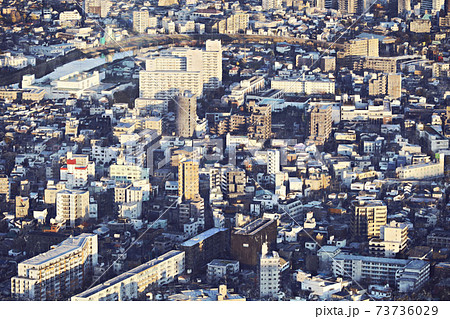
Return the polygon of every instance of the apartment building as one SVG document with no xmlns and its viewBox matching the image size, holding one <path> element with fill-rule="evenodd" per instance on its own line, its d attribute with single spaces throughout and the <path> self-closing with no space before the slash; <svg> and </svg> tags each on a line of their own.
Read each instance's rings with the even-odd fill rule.
<svg viewBox="0 0 450 319">
<path fill-rule="evenodd" d="M 74 227 L 80 224 L 85 220 L 89 219 L 89 208 L 90 210 L 89 201 L 89 191 L 85 190 L 66 190 L 68 189 L 59 191 L 56 195 L 56 213 L 57 217 L 63 218 L 67 222 L 70 227 Z"/>
<path fill-rule="evenodd" d="M 111 178 L 117 181 L 126 182 L 132 182 L 136 180 L 148 179 L 148 169 L 140 166 L 134 165 L 118 164 L 114 164 L 110 166 L 110 170 L 109 174 Z"/>
<path fill-rule="evenodd" d="M 66 188 L 72 189 L 86 186 L 89 178 L 93 178 L 95 175 L 95 163 L 89 160 L 89 156 L 82 154 L 72 154 L 72 152 L 68 152 L 66 156 L 66 164 L 60 168 L 60 180 L 66 184 Z"/>
<path fill-rule="evenodd" d="M 421 163 L 412 165 L 407 165 L 402 167 L 398 167 L 396 170 L 397 178 L 402 179 L 411 179 L 416 180 L 432 178 L 438 178 L 444 176 L 444 155 L 440 155 L 438 162 Z"/>
<path fill-rule="evenodd" d="M 28 197 L 16 196 L 15 201 L 15 214 L 16 218 L 18 218 L 27 217 L 28 215 L 30 204 L 30 200 Z"/>
<path fill-rule="evenodd" d="M 252 101 L 249 105 L 251 114 L 248 123 L 249 123 L 248 128 L 248 137 L 254 139 L 269 139 L 272 134 L 272 109 L 270 105 L 257 105 Z"/>
<path fill-rule="evenodd" d="M 145 297 L 145 293 L 152 288 L 164 285 L 174 281 L 176 277 L 182 274 L 185 268 L 185 253 L 177 250 L 173 250 L 135 268 L 72 297 L 70 301 L 121 301 L 138 300 Z"/>
<path fill-rule="evenodd" d="M 351 222 L 351 227 L 353 236 L 361 238 L 370 239 L 373 237 L 380 237 L 380 227 L 387 224 L 387 205 L 383 201 L 379 200 L 370 200 L 368 201 L 359 201 L 355 204 Z"/>
<path fill-rule="evenodd" d="M 379 40 L 376 38 L 362 38 L 360 39 L 354 39 L 349 41 L 345 43 L 344 48 L 345 56 L 358 56 L 379 57 Z"/>
<path fill-rule="evenodd" d="M 262 246 L 262 250 L 261 255 L 259 262 L 259 288 L 260 298 L 277 298 L 280 290 L 280 258 L 278 252 L 274 251 L 269 252 L 268 247 L 268 243 L 264 243 Z"/>
<path fill-rule="evenodd" d="M 409 292 L 419 288 L 428 281 L 430 274 L 430 265 L 427 261 L 375 257 L 371 256 L 350 255 L 345 253 L 341 253 L 334 257 L 332 264 L 333 275 L 336 277 L 350 278 L 355 281 L 365 283 L 389 284 L 391 286 L 396 287 L 403 292 L 407 291 Z"/>
<path fill-rule="evenodd" d="M 133 31 L 140 33 L 145 33 L 147 29 L 149 26 L 150 19 L 149 18 L 149 12 L 147 11 L 133 11 Z"/>
<path fill-rule="evenodd" d="M 8 175 L 2 174 L 0 176 L 0 199 L 2 199 L 5 201 L 3 202 L 8 202 L 10 197 L 10 183 Z"/>
<path fill-rule="evenodd" d="M 407 247 L 409 239 L 408 236 L 408 225 L 404 223 L 399 223 L 393 220 L 390 224 L 381 226 L 380 229 L 380 238 L 372 238 L 369 242 L 369 251 L 371 255 L 390 258 L 395 256 L 399 253 L 405 251 Z"/>
<path fill-rule="evenodd" d="M 429 20 L 418 19 L 411 21 L 409 26 L 410 28 L 410 32 L 415 33 L 430 33 L 431 29 L 431 21 Z"/>
<path fill-rule="evenodd" d="M 167 100 L 187 90 L 201 98 L 203 94 L 203 90 L 216 89 L 222 85 L 222 49 L 220 40 L 207 40 L 205 49 L 179 48 L 173 48 L 161 52 L 160 56 L 150 58 L 146 63 L 146 70 L 140 71 L 139 78 L 140 83 L 139 86 L 141 98 L 160 99 Z"/>
<path fill-rule="evenodd" d="M 207 279 L 208 283 L 216 283 L 221 279 L 231 275 L 237 274 L 239 271 L 239 261 L 220 259 L 215 259 L 208 263 L 207 268 Z"/>
<path fill-rule="evenodd" d="M 259 218 L 243 227 L 237 228 L 231 233 L 231 255 L 234 260 L 238 260 L 242 266 L 249 267 L 256 267 L 259 263 L 259 256 L 262 250 L 262 246 L 264 242 L 269 242 L 269 249 L 276 243 L 277 233 L 277 221 L 275 220 L 263 218 Z"/>
<path fill-rule="evenodd" d="M 97 264 L 98 254 L 97 235 L 93 234 L 84 233 L 75 237 L 70 237 L 46 252 L 22 262 L 18 264 L 18 275 L 11 279 L 11 296 L 16 299 L 23 300 L 35 300 L 39 301 L 50 300 L 57 300 L 69 296 L 76 290 L 81 288 L 91 280 L 94 268 Z"/>
<path fill-rule="evenodd" d="M 309 139 L 314 141 L 317 145 L 323 145 L 325 141 L 329 138 L 332 130 L 332 107 L 331 103 L 326 105 L 316 105 L 311 108 L 308 113 L 309 119 Z"/>
<path fill-rule="evenodd" d="M 369 80 L 369 96 L 388 96 L 393 99 L 397 99 L 401 97 L 402 83 L 402 78 L 401 74 L 395 74 L 389 73 L 391 74 L 378 74 L 377 78 Z"/>
<path fill-rule="evenodd" d="M 185 159 L 179 163 L 178 168 L 178 195 L 181 200 L 186 200 L 195 199 L 199 192 L 199 162 L 192 159 Z"/>
<path fill-rule="evenodd" d="M 282 1 L 280 0 L 262 0 L 262 9 L 267 11 L 269 10 L 280 9 L 282 5 Z"/>
<path fill-rule="evenodd" d="M 335 94 L 335 82 L 329 79 L 309 80 L 301 78 L 293 78 L 287 79 L 279 78 L 275 78 L 271 80 L 271 89 L 275 89 L 280 90 L 287 94 L 304 94 L 308 95 L 315 94 Z"/>
<path fill-rule="evenodd" d="M 176 124 L 177 136 L 188 138 L 192 138 L 194 134 L 197 121 L 197 97 L 189 91 L 186 91 L 177 96 L 176 111 Z"/>
<path fill-rule="evenodd" d="M 182 243 L 179 248 L 180 250 L 185 252 L 186 260 L 186 270 L 188 274 L 193 273 L 197 273 L 203 269 L 210 262 L 215 259 L 227 257 L 227 249 L 229 242 L 229 232 L 227 228 L 212 228 L 205 231 Z"/>
</svg>

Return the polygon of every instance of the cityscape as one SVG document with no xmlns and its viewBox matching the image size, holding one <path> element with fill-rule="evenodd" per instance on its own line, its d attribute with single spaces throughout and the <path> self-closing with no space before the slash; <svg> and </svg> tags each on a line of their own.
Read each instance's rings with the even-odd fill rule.
<svg viewBox="0 0 450 319">
<path fill-rule="evenodd" d="M 450 0 L 28 0 L 0 0 L 0 301 L 450 301 Z M 316 317 L 326 312 L 318 307 Z"/>
</svg>

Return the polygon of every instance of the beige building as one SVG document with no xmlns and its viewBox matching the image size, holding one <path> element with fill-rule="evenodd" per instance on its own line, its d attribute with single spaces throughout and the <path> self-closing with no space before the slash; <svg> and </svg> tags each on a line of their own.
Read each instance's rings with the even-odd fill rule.
<svg viewBox="0 0 450 319">
<path fill-rule="evenodd" d="M 253 100 L 250 105 L 250 109 L 251 113 L 249 121 L 248 130 L 248 137 L 255 139 L 270 139 L 272 132 L 272 124 L 271 120 L 272 110 L 271 105 L 256 105 Z"/>
<path fill-rule="evenodd" d="M 183 94 L 178 95 L 177 102 L 175 106 L 177 111 L 176 114 L 176 126 L 177 136 L 188 138 L 192 138 L 194 134 L 195 129 L 197 120 L 197 97 L 193 94 L 186 90 Z"/>
<path fill-rule="evenodd" d="M 133 11 L 133 31 L 140 33 L 146 33 L 146 31 L 149 26 L 149 20 L 150 22 L 149 16 L 149 12 L 147 11 Z"/>
<path fill-rule="evenodd" d="M 355 204 L 354 211 L 352 218 L 351 225 L 352 232 L 355 237 L 370 239 L 374 237 L 380 237 L 380 227 L 387 224 L 387 206 L 383 201 L 379 200 L 370 200 L 368 201 L 360 201 Z"/>
<path fill-rule="evenodd" d="M 16 196 L 15 203 L 15 212 L 16 218 L 28 217 L 28 214 L 30 203 L 30 199 L 27 197 Z"/>
<path fill-rule="evenodd" d="M 345 56 L 356 59 L 360 59 L 356 57 L 362 56 L 377 57 L 379 56 L 379 40 L 376 38 L 364 38 L 360 39 L 354 39 L 349 41 L 345 43 L 344 48 Z"/>
<path fill-rule="evenodd" d="M 332 107 L 329 103 L 328 105 L 317 105 L 312 108 L 309 113 L 309 138 L 321 146 L 328 139 L 331 133 L 332 127 Z"/>
<path fill-rule="evenodd" d="M 352 14 L 356 14 L 358 11 L 358 0 L 338 0 L 338 10 L 343 13 Z"/>
<path fill-rule="evenodd" d="M 10 193 L 10 188 L 9 177 L 6 175 L 2 174 L 1 176 L 0 174 L 0 199 L 3 197 L 6 203 L 7 202 L 9 201 Z"/>
<path fill-rule="evenodd" d="M 393 99 L 397 99 L 401 97 L 402 81 L 401 74 L 389 74 L 379 74 L 376 79 L 369 80 L 369 95 L 374 96 L 388 96 Z"/>
<path fill-rule="evenodd" d="M 63 218 L 67 222 L 70 227 L 74 227 L 80 224 L 89 218 L 89 191 L 77 190 L 62 190 L 57 193 L 56 198 L 56 213 L 57 217 Z"/>
<path fill-rule="evenodd" d="M 416 20 L 410 22 L 410 32 L 417 33 L 430 33 L 431 29 L 431 21 L 429 20 L 416 19 Z"/>
<path fill-rule="evenodd" d="M 399 223 L 393 220 L 390 224 L 381 226 L 380 229 L 380 238 L 372 238 L 369 242 L 369 250 L 371 255 L 383 257 L 395 257 L 399 253 L 403 251 L 407 248 L 408 240 L 408 225 L 404 223 Z"/>
<path fill-rule="evenodd" d="M 197 161 L 190 159 L 185 159 L 179 162 L 178 169 L 178 195 L 181 200 L 188 200 L 195 199 L 199 193 L 199 164 Z"/>
<path fill-rule="evenodd" d="M 34 300 L 38 301 L 51 300 L 59 300 L 64 297 L 68 297 L 78 289 L 89 283 L 92 277 L 94 267 L 97 265 L 98 255 L 98 250 L 97 235 L 84 233 L 76 237 L 70 237 L 46 252 L 18 264 L 18 275 L 11 279 L 11 296 L 16 299 L 23 300 Z"/>
</svg>

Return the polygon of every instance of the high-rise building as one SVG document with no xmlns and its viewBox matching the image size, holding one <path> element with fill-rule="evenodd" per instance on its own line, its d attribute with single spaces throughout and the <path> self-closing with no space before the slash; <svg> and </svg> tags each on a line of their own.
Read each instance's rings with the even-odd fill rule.
<svg viewBox="0 0 450 319">
<path fill-rule="evenodd" d="M 411 11 L 411 0 L 400 0 L 396 1 L 398 4 L 397 11 L 398 15 L 403 15 Z"/>
<path fill-rule="evenodd" d="M 255 101 L 250 101 L 249 106 L 251 114 L 250 116 L 248 128 L 248 137 L 255 139 L 270 139 L 272 132 L 272 122 L 271 118 L 272 114 L 272 109 L 271 105 L 256 105 Z"/>
<path fill-rule="evenodd" d="M 18 264 L 18 276 L 11 278 L 11 296 L 16 299 L 25 300 L 38 300 L 38 301 L 62 299 L 64 297 L 68 297 L 76 290 L 81 288 L 91 280 L 94 268 L 97 264 L 98 256 L 97 235 L 93 234 L 84 233 L 76 237 L 70 237 L 48 251 Z"/>
<path fill-rule="evenodd" d="M 267 10 L 280 9 L 282 4 L 282 0 L 262 0 L 262 8 L 263 10 Z"/>
<path fill-rule="evenodd" d="M 151 287 L 158 287 L 167 284 L 175 280 L 177 276 L 181 275 L 184 271 L 185 267 L 185 256 L 184 252 L 176 250 L 172 250 L 135 268 L 117 276 L 103 283 L 89 289 L 72 297 L 70 301 L 122 301 L 137 300 L 144 297 Z"/>
<path fill-rule="evenodd" d="M 136 32 L 141 33 L 145 33 L 147 29 L 149 26 L 149 20 L 150 22 L 149 16 L 149 12 L 147 11 L 133 11 L 133 30 Z"/>
<path fill-rule="evenodd" d="M 327 140 L 331 133 L 332 127 L 332 107 L 329 103 L 328 105 L 317 105 L 312 108 L 309 113 L 309 139 L 315 142 L 316 144 L 321 145 Z"/>
<path fill-rule="evenodd" d="M 107 16 L 112 5 L 110 1 L 108 0 L 85 0 L 84 3 L 84 11 L 87 13 L 95 14 L 103 18 Z"/>
<path fill-rule="evenodd" d="M 422 0 L 420 5 L 420 13 L 423 14 L 427 13 L 429 14 L 433 14 L 440 11 L 444 5 L 445 4 L 445 0 Z"/>
<path fill-rule="evenodd" d="M 354 205 L 354 212 L 352 217 L 351 224 L 352 234 L 356 237 L 367 239 L 380 236 L 380 227 L 387 224 L 387 206 L 383 201 L 379 200 L 370 200 L 368 201 L 360 201 Z"/>
<path fill-rule="evenodd" d="M 268 243 L 264 243 L 262 246 L 262 251 L 259 263 L 259 276 L 260 298 L 277 298 L 280 290 L 280 258 L 278 252 L 274 251 L 269 252 Z"/>
<path fill-rule="evenodd" d="M 270 177 L 272 183 L 275 183 L 276 174 L 280 172 L 280 151 L 275 149 L 271 150 L 267 150 L 267 173 Z"/>
<path fill-rule="evenodd" d="M 186 48 L 173 48 L 161 52 L 160 56 L 150 58 L 146 62 L 146 70 L 140 71 L 139 80 L 140 97 L 144 98 L 168 100 L 187 90 L 199 97 L 203 95 L 203 90 L 216 89 L 220 87 L 222 83 L 222 53 L 221 42 L 218 40 L 207 40 L 205 50 Z"/>
<path fill-rule="evenodd" d="M 369 96 L 383 96 L 388 95 L 390 98 L 397 99 L 401 97 L 401 90 L 402 86 L 401 79 L 401 74 L 395 74 L 389 73 L 391 74 L 381 74 L 375 79 L 369 80 Z"/>
<path fill-rule="evenodd" d="M 187 200 L 196 199 L 197 195 L 199 195 L 199 162 L 192 159 L 184 159 L 179 163 L 178 168 L 178 195 L 181 200 Z"/>
<path fill-rule="evenodd" d="M 177 102 L 175 106 L 176 110 L 176 126 L 177 136 L 188 138 L 192 138 L 194 134 L 197 121 L 197 97 L 189 91 L 185 91 L 184 93 L 177 96 Z"/>
<path fill-rule="evenodd" d="M 263 218 L 260 218 L 242 227 L 236 228 L 231 235 L 231 255 L 234 260 L 238 260 L 242 266 L 249 267 L 256 267 L 259 263 L 259 255 L 261 251 L 263 243 L 266 242 L 269 244 L 269 249 L 272 249 L 276 242 L 277 232 L 277 221 L 275 220 Z"/>
<path fill-rule="evenodd" d="M 80 224 L 89 218 L 89 191 L 85 190 L 62 190 L 57 193 L 56 198 L 56 213 L 57 217 L 61 217 L 68 223 L 70 227 L 74 227 Z"/>
<path fill-rule="evenodd" d="M 358 0 L 338 0 L 338 10 L 343 13 L 352 14 L 356 14 L 358 10 Z"/>
<path fill-rule="evenodd" d="M 372 238 L 369 242 L 369 250 L 371 255 L 383 257 L 395 257 L 397 253 L 403 252 L 407 248 L 408 242 L 408 225 L 404 223 L 399 223 L 393 220 L 390 224 L 381 226 L 380 229 L 380 238 Z"/>
</svg>

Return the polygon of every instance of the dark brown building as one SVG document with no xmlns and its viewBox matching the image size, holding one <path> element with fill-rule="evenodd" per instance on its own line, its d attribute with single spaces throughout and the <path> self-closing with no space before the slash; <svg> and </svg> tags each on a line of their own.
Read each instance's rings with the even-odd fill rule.
<svg viewBox="0 0 450 319">
<path fill-rule="evenodd" d="M 269 243 L 269 250 L 275 249 L 277 234 L 277 221 L 275 220 L 260 218 L 241 228 L 236 228 L 231 235 L 231 253 L 232 259 L 239 261 L 241 265 L 249 267 L 254 267 L 258 265 L 259 259 L 258 254 L 262 253 L 261 252 L 262 245 L 265 241 Z"/>
<path fill-rule="evenodd" d="M 187 273 L 195 273 L 201 271 L 204 266 L 214 259 L 221 258 L 228 258 L 229 236 L 229 232 L 227 228 L 212 228 L 197 235 L 181 244 L 179 249 L 185 252 L 185 268 Z"/>
</svg>

